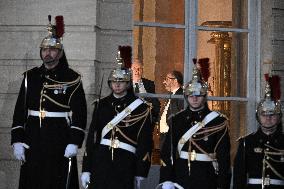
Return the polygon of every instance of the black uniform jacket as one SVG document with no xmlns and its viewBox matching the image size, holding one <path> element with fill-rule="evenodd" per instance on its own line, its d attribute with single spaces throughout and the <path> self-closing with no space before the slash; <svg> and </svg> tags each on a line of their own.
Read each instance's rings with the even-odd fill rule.
<svg viewBox="0 0 284 189">
<path fill-rule="evenodd" d="M 264 134 L 260 128 L 254 133 L 248 135 L 244 137 L 240 138 L 238 150 L 234 162 L 234 170 L 233 189 L 260 189 L 262 188 L 261 184 L 248 184 L 248 179 L 251 178 L 258 179 L 262 179 L 262 175 L 267 178 L 281 180 L 284 182 L 284 135 L 281 129 L 281 125 L 279 125 L 278 130 L 274 134 L 268 135 Z M 284 186 L 276 185 L 266 185 L 264 189 L 283 189 Z M 266 156 L 264 155 L 266 152 Z M 263 161 L 265 162 L 263 165 Z"/>
<path fill-rule="evenodd" d="M 103 189 L 134 189 L 134 176 L 148 177 L 147 176 L 150 166 L 150 162 L 152 142 L 152 129 L 150 119 L 150 108 L 144 103 L 139 106 L 127 117 L 118 124 L 118 128 L 107 133 L 103 138 L 111 140 L 111 137 L 136 148 L 136 152 L 135 153 L 119 148 L 112 148 L 106 145 L 100 144 L 102 135 L 102 130 L 117 114 L 123 110 L 130 104 L 138 98 L 132 93 L 128 93 L 127 95 L 121 98 L 115 98 L 112 94 L 100 100 L 96 105 L 94 110 L 93 117 L 89 130 L 86 146 L 86 152 L 83 159 L 83 172 L 91 172 L 91 179 L 90 188 Z M 128 124 L 125 122 L 130 121 Z"/>
<path fill-rule="evenodd" d="M 68 65 L 59 63 L 55 69 L 48 71 L 43 66 L 34 68 L 26 72 L 19 93 L 14 112 L 11 135 L 11 143 L 20 142 L 26 143 L 30 148 L 25 150 L 26 161 L 21 167 L 20 181 L 19 188 L 30 189 L 36 189 L 65 188 L 68 168 L 68 159 L 64 157 L 64 154 L 67 144 L 75 144 L 81 147 L 84 137 L 84 130 L 86 126 L 86 103 L 85 96 L 80 77 L 80 75 L 68 67 Z M 39 111 L 39 109 L 50 112 L 72 112 L 72 116 L 68 118 L 62 117 L 41 117 L 28 115 L 28 110 Z M 76 159 L 73 157 L 72 175 L 71 184 L 73 188 L 79 188 L 78 184 Z M 25 87 L 25 77 L 27 82 L 26 81 L 27 90 Z"/>
<path fill-rule="evenodd" d="M 217 169 L 214 168 L 212 161 L 188 161 L 188 159 L 183 159 L 179 157 L 178 148 L 178 143 L 182 136 L 194 125 L 198 122 L 201 122 L 208 113 L 212 112 L 207 107 L 197 112 L 193 112 L 188 108 L 180 112 L 172 117 L 172 127 L 167 134 L 165 143 L 162 148 L 161 155 L 160 183 L 167 181 L 171 181 L 177 183 L 186 189 L 216 189 L 217 187 L 222 189 L 229 188 L 230 182 L 230 143 L 228 131 L 227 121 L 221 114 L 207 124 L 196 133 L 186 142 L 182 148 L 182 151 L 188 152 L 189 151 L 203 154 L 207 153 L 209 154 L 216 153 L 215 159 L 216 158 L 218 165 Z"/>
</svg>

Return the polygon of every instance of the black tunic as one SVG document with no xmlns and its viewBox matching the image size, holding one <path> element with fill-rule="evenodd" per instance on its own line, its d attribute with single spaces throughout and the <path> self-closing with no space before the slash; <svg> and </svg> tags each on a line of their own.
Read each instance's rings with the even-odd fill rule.
<svg viewBox="0 0 284 189">
<path fill-rule="evenodd" d="M 197 112 L 193 112 L 188 108 L 172 117 L 171 121 L 172 125 L 166 137 L 166 140 L 161 152 L 161 160 L 162 160 L 160 172 L 160 183 L 167 181 L 171 181 L 177 183 L 186 189 L 217 189 L 215 188 L 225 189 L 229 188 L 231 175 L 230 172 L 230 143 L 226 118 L 221 115 L 212 120 L 196 133 L 186 142 L 182 148 L 182 151 L 189 151 L 203 154 L 206 153 L 210 154 L 215 152 L 218 165 L 218 174 L 215 170 L 211 161 L 190 161 L 190 170 L 189 172 L 188 160 L 180 158 L 179 155 L 177 146 L 180 139 L 193 125 L 203 120 L 205 116 L 211 112 L 206 106 L 205 108 Z M 189 150 L 189 145 L 192 148 Z M 211 131 L 208 129 L 214 129 Z M 170 141 L 172 136 L 172 142 Z M 210 131 L 207 133 L 203 132 Z"/>
<path fill-rule="evenodd" d="M 30 148 L 25 150 L 26 161 L 21 167 L 19 189 L 61 189 L 66 188 L 66 181 L 68 169 L 68 158 L 64 157 L 65 148 L 69 144 L 73 144 L 81 146 L 84 138 L 84 130 L 86 126 L 86 101 L 84 92 L 79 74 L 69 68 L 67 64 L 63 64 L 59 63 L 55 69 L 51 70 L 46 70 L 43 65 L 39 68 L 37 67 L 30 70 L 25 73 L 27 80 L 27 91 L 25 88 L 25 77 L 22 83 L 18 98 L 15 107 L 11 135 L 11 143 L 20 142 L 26 143 Z M 51 117 L 46 117 L 40 120 L 39 116 L 27 116 L 29 110 L 39 111 L 41 109 L 50 112 L 68 112 L 72 111 L 72 116 L 68 119 L 61 117 L 57 118 Z M 70 188 L 79 189 L 78 181 L 77 164 L 76 158 L 72 158 L 72 166 Z M 63 83 L 76 81 L 72 84 L 62 85 Z M 52 88 L 45 88 L 48 84 Z"/>
<path fill-rule="evenodd" d="M 279 125 L 278 130 L 274 134 L 268 135 L 264 134 L 260 128 L 259 128 L 257 132 L 251 134 L 241 138 L 240 137 L 238 150 L 234 162 L 234 172 L 233 183 L 234 189 L 260 189 L 262 188 L 261 184 L 247 184 L 249 178 L 261 179 L 263 171 L 265 172 L 264 176 L 267 177 L 269 176 L 270 179 L 276 179 L 284 181 L 284 144 L 284 135 L 281 130 L 281 125 Z M 279 150 L 282 150 L 282 155 L 268 155 L 271 157 L 264 157 L 264 152 L 279 152 Z M 270 185 L 265 187 L 265 189 L 283 189 L 284 186 Z M 263 162 L 264 158 L 266 162 L 263 168 Z M 275 174 L 276 172 L 282 176 L 282 178 Z"/>
<path fill-rule="evenodd" d="M 119 99 L 115 98 L 112 94 L 100 100 L 95 107 L 91 124 L 89 129 L 86 147 L 86 152 L 83 159 L 83 172 L 91 172 L 91 183 L 89 188 L 104 189 L 134 189 L 134 177 L 136 176 L 147 177 L 150 166 L 150 162 L 152 141 L 152 130 L 150 116 L 150 108 L 144 103 L 139 106 L 132 112 L 130 116 L 121 121 L 118 125 L 121 132 L 115 132 L 114 136 L 120 141 L 128 144 L 136 148 L 136 152 L 135 154 L 129 151 L 119 148 L 112 149 L 108 146 L 100 144 L 102 133 L 102 129 L 120 112 L 124 109 L 137 98 L 134 94 L 129 92 L 126 96 Z M 145 117 L 136 122 L 127 126 L 123 121 L 131 119 L 140 114 Z M 102 138 L 106 139 L 111 139 L 111 135 L 112 131 L 111 131 Z M 128 140 L 129 139 L 137 143 L 135 144 Z"/>
</svg>

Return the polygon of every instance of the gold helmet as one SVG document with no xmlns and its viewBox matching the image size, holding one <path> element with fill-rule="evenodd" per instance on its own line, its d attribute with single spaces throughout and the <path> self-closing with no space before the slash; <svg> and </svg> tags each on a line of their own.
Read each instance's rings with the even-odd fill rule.
<svg viewBox="0 0 284 189">
<path fill-rule="evenodd" d="M 192 80 L 185 84 L 183 88 L 184 90 L 184 95 L 187 96 L 203 96 L 207 95 L 208 86 L 206 82 L 208 81 L 209 75 L 209 58 L 202 58 L 204 59 L 199 59 L 199 61 L 198 62 L 201 68 L 201 70 L 198 69 L 196 65 L 197 59 L 193 59 L 194 66 L 193 67 Z M 202 72 L 202 78 L 200 72 Z"/>
<path fill-rule="evenodd" d="M 109 76 L 108 78 L 108 82 L 115 81 L 119 81 L 130 82 L 132 77 L 131 70 L 127 68 L 125 68 L 124 63 L 124 61 L 122 57 L 121 56 L 121 51 L 119 50 L 117 54 L 116 61 L 120 68 L 117 68 L 111 71 Z"/>
<path fill-rule="evenodd" d="M 42 41 L 40 45 L 40 48 L 50 48 L 63 49 L 62 38 L 62 37 L 64 33 L 64 23 L 63 16 L 56 16 L 55 19 L 56 24 L 54 25 L 51 24 L 51 15 L 48 15 L 48 19 L 49 23 L 47 26 L 48 34 Z"/>
<path fill-rule="evenodd" d="M 281 114 L 280 92 L 280 80 L 279 76 L 276 75 L 270 76 L 267 74 L 265 74 L 266 82 L 265 90 L 265 94 L 264 99 L 263 99 L 258 103 L 257 110 L 256 110 L 258 117 L 261 113 L 261 115 L 268 115 Z"/>
</svg>

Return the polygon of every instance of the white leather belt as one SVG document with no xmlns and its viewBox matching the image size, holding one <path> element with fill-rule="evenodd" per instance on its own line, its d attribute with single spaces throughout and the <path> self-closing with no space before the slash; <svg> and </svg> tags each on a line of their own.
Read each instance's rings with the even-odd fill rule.
<svg viewBox="0 0 284 189">
<path fill-rule="evenodd" d="M 196 153 L 194 153 L 190 152 L 190 153 L 183 151 L 181 151 L 180 156 L 181 159 L 190 159 L 192 161 L 213 161 L 213 159 L 206 154 Z M 213 156 L 213 154 L 208 154 L 211 155 Z"/>
<path fill-rule="evenodd" d="M 284 185 L 284 180 L 272 179 L 268 178 L 264 178 L 264 185 Z M 262 181 L 262 179 L 254 178 L 249 178 L 248 180 L 248 184 L 262 184 L 263 179 Z"/>
<path fill-rule="evenodd" d="M 111 140 L 107 139 L 101 139 L 100 144 L 106 145 L 111 147 L 114 148 L 118 148 L 126 150 L 135 154 L 136 152 L 136 148 L 126 143 L 122 142 L 118 141 L 120 140 L 115 139 L 113 143 Z"/>
<path fill-rule="evenodd" d="M 66 118 L 70 117 L 71 113 L 69 112 L 56 112 L 40 111 L 28 110 L 28 115 L 31 116 L 35 116 L 43 118 L 46 117 L 61 117 Z"/>
</svg>

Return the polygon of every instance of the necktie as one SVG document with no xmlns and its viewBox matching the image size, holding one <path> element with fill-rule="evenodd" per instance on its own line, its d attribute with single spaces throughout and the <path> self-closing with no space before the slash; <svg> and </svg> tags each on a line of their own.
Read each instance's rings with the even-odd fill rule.
<svg viewBox="0 0 284 189">
<path fill-rule="evenodd" d="M 135 83 L 134 93 L 135 91 L 135 93 L 139 93 L 139 87 L 138 83 Z"/>
</svg>

